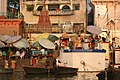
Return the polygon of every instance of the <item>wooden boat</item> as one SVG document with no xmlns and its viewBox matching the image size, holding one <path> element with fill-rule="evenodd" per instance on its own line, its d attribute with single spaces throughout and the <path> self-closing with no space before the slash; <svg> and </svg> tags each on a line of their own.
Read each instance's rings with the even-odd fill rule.
<svg viewBox="0 0 120 80">
<path fill-rule="evenodd" d="M 55 70 L 55 73 L 58 74 L 76 74 L 78 72 L 78 68 L 69 67 L 61 66 L 57 66 Z"/>
<path fill-rule="evenodd" d="M 4 68 L 0 68 L 0 74 L 8 74 L 13 73 L 13 69 L 10 68 L 6 69 Z"/>
<path fill-rule="evenodd" d="M 50 69 L 45 67 L 39 67 L 27 66 L 23 66 L 23 68 L 26 74 L 76 74 L 78 70 L 78 68 L 67 67 L 61 66 L 57 66 L 57 67 L 53 69 L 54 68 Z"/>
<path fill-rule="evenodd" d="M 41 67 L 29 66 L 23 66 L 23 68 L 26 74 L 47 74 L 51 73 L 52 70 L 45 67 Z"/>
<path fill-rule="evenodd" d="M 103 71 L 102 71 L 96 75 L 98 78 L 98 80 L 119 80 L 120 78 L 120 68 L 109 68 L 107 70 Z"/>
</svg>

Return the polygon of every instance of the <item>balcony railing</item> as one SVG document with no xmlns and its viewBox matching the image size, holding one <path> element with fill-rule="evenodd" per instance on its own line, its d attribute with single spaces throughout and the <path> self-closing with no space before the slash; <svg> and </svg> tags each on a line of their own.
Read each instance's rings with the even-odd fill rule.
<svg viewBox="0 0 120 80">
<path fill-rule="evenodd" d="M 26 28 L 25 32 L 28 33 L 40 33 L 47 32 L 58 33 L 62 33 L 63 31 L 64 30 L 60 27 L 54 28 L 56 27 L 48 28 L 43 28 L 31 27 L 26 27 Z"/>
<path fill-rule="evenodd" d="M 60 3 L 70 3 L 70 0 L 46 0 L 45 4 L 46 3 L 47 4 Z M 23 2 L 35 2 L 40 3 L 38 2 L 43 3 L 43 0 L 23 0 Z"/>
<path fill-rule="evenodd" d="M 57 3 L 70 3 L 70 0 L 46 0 L 46 4 Z"/>
<path fill-rule="evenodd" d="M 74 15 L 74 11 L 64 11 L 60 10 L 62 11 L 48 11 L 48 14 L 51 16 L 58 16 L 56 15 L 60 16 L 73 15 Z M 38 11 L 33 11 L 33 15 L 38 16 L 40 15 L 40 12 Z"/>
<path fill-rule="evenodd" d="M 27 26 L 25 30 L 26 33 L 41 33 L 45 32 L 56 33 L 63 33 L 65 31 L 71 33 L 71 32 L 76 33 L 79 31 L 81 31 L 81 29 L 79 29 L 74 26 L 70 29 L 72 30 L 65 29 L 61 26 L 62 27 L 58 26 L 52 26 L 52 28 L 43 28 L 45 27 L 41 28 L 39 26 L 39 28 L 35 26 L 29 27 Z"/>
<path fill-rule="evenodd" d="M 71 0 L 46 0 L 46 4 L 51 4 L 56 3 L 60 4 L 58 3 L 71 3 Z M 33 3 L 34 2 L 43 4 L 43 0 L 23 0 L 23 2 L 29 2 Z M 72 0 L 72 2 L 79 2 L 81 0 Z"/>
</svg>

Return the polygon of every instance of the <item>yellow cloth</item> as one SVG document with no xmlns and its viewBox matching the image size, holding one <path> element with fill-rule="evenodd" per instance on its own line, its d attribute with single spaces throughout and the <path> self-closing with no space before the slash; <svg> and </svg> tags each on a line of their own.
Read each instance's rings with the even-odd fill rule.
<svg viewBox="0 0 120 80">
<path fill-rule="evenodd" d="M 35 41 L 39 41 L 39 39 L 44 38 L 48 38 L 49 34 L 50 33 L 45 33 L 38 35 L 35 39 Z"/>
</svg>

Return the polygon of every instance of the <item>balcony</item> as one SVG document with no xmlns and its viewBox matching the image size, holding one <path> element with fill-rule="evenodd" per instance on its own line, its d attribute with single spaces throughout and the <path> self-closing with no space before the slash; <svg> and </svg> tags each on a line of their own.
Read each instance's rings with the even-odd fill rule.
<svg viewBox="0 0 120 80">
<path fill-rule="evenodd" d="M 68 33 L 75 33 L 84 31 L 84 23 L 74 23 L 73 26 L 70 27 L 66 26 L 65 28 L 65 25 L 63 29 L 63 24 L 60 25 L 56 24 L 52 24 L 52 27 L 41 27 L 43 28 L 39 27 L 37 26 L 39 25 L 35 24 L 31 26 L 26 26 L 25 31 L 25 33 L 42 33 L 46 32 L 53 33 L 63 33 L 64 31 Z"/>
<path fill-rule="evenodd" d="M 54 4 L 54 3 L 58 4 L 63 3 L 70 3 L 70 0 L 46 0 L 46 4 Z"/>
<path fill-rule="evenodd" d="M 48 11 L 48 14 L 51 16 L 67 16 L 74 15 L 74 11 L 64 11 L 60 10 L 62 11 Z M 38 11 L 33 11 L 33 15 L 38 16 L 40 15 L 40 12 Z"/>
<path fill-rule="evenodd" d="M 70 0 L 46 0 L 46 2 L 44 3 L 49 4 L 70 4 L 71 2 L 72 1 Z M 34 2 L 39 4 L 43 4 L 43 0 L 23 0 L 23 2 L 32 3 Z M 76 2 L 75 3 L 77 2 L 78 4 L 79 0 L 73 0 L 72 2 Z"/>
<path fill-rule="evenodd" d="M 36 1 L 34 0 L 25 0 L 28 1 Z"/>
<path fill-rule="evenodd" d="M 63 31 L 61 30 L 64 30 L 60 27 L 56 27 L 48 28 L 43 28 L 31 27 L 26 27 L 26 28 L 25 32 L 28 33 L 40 33 L 47 32 L 58 33 L 62 33 Z"/>
</svg>

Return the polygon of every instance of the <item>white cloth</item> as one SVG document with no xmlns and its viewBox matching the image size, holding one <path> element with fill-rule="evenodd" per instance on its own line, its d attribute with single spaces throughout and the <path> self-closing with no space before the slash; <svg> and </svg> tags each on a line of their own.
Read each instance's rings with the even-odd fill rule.
<svg viewBox="0 0 120 80">
<path fill-rule="evenodd" d="M 43 49 L 41 49 L 42 54 L 45 54 L 45 50 Z"/>
<path fill-rule="evenodd" d="M 16 56 L 20 56 L 20 52 L 18 51 L 16 51 Z"/>
</svg>

